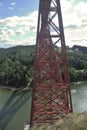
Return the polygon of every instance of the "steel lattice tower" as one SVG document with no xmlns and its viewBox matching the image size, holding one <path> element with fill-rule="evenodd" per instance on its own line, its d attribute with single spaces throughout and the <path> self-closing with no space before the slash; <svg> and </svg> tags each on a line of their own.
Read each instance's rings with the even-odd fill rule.
<svg viewBox="0 0 87 130">
<path fill-rule="evenodd" d="M 60 0 L 40 0 L 39 5 L 38 23 L 37 32 L 36 51 L 34 69 L 34 86 L 32 96 L 32 101 L 31 120 L 31 126 L 37 124 L 37 123 L 40 124 L 46 123 L 48 124 L 52 123 L 56 120 L 57 120 L 61 117 L 63 117 L 68 113 L 72 111 L 71 95 L 70 90 L 69 80 L 67 66 L 65 41 L 64 34 L 62 19 L 60 3 Z M 59 49 L 58 47 L 59 45 Z"/>
</svg>

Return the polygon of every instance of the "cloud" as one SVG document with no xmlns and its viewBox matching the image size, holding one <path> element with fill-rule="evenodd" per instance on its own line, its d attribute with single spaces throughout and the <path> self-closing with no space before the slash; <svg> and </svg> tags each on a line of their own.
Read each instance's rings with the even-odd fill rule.
<svg viewBox="0 0 87 130">
<path fill-rule="evenodd" d="M 13 10 L 15 8 L 13 7 L 8 7 L 9 10 Z"/>
<path fill-rule="evenodd" d="M 87 2 L 85 2 L 79 1 L 79 2 L 75 4 L 76 1 L 75 0 L 71 1 L 66 0 L 62 0 L 61 4 L 63 19 L 64 29 L 65 33 L 66 43 L 67 45 L 71 46 L 75 44 L 84 45 L 82 46 L 87 46 L 87 35 L 86 37 L 87 31 Z"/>
<path fill-rule="evenodd" d="M 76 4 L 74 4 L 70 1 L 64 0 L 62 0 L 61 4 L 62 8 L 63 19 L 64 21 L 64 26 L 66 26 L 70 24 L 79 26 L 82 25 L 82 21 L 86 19 L 87 19 L 87 3 L 85 2 L 81 2 L 81 1 Z M 69 7 L 66 6 L 69 5 Z"/>
<path fill-rule="evenodd" d="M 17 4 L 15 2 L 11 2 L 9 7 L 7 8 L 12 11 L 13 9 L 14 11 L 14 6 Z"/>
<path fill-rule="evenodd" d="M 18 45 L 29 44 L 27 45 L 31 44 L 35 44 L 36 35 L 37 21 L 37 16 L 38 12 L 36 11 L 35 11 L 30 14 L 29 15 L 20 17 L 18 16 L 9 17 L 4 19 L 0 19 L 0 30 L 1 28 L 0 33 L 0 48 L 2 43 L 4 44 L 2 45 L 6 45 L 6 47 L 10 45 L 10 46 L 14 45 L 13 46 L 20 44 Z"/>
<path fill-rule="evenodd" d="M 9 17 L 4 19 L 0 19 L 0 24 L 1 22 L 4 26 L 4 24 L 9 27 L 14 27 L 18 25 L 23 26 L 25 26 L 25 29 L 27 26 L 27 28 L 31 27 L 31 29 L 35 29 L 37 25 L 37 16 L 38 12 L 36 11 L 34 11 L 34 12 L 30 14 L 27 16 L 23 16 L 21 17 L 17 16 Z"/>
<path fill-rule="evenodd" d="M 0 19 L 0 47 L 3 42 L 3 46 L 5 45 L 11 46 L 25 44 L 23 45 L 35 44 L 36 40 L 36 35 L 37 23 L 37 19 L 38 11 L 33 11 L 33 12 L 28 14 L 27 16 L 23 16 L 21 17 L 17 16 L 9 17 L 4 19 Z M 75 0 L 70 0 L 72 1 L 66 0 L 62 0 L 61 5 L 63 19 L 64 29 L 65 35 L 66 45 L 73 46 L 71 45 L 77 44 L 87 46 L 87 7 L 87 3 L 85 2 L 79 2 L 76 4 L 74 4 Z M 11 8 L 8 9 L 12 10 L 10 9 L 13 8 L 16 3 L 12 2 L 14 3 L 11 3 Z M 56 18 L 55 21 L 57 20 Z"/>
<path fill-rule="evenodd" d="M 12 29 L 8 29 L 7 32 L 8 35 L 10 36 L 14 36 L 15 34 L 13 30 Z"/>
<path fill-rule="evenodd" d="M 15 33 L 17 35 L 21 35 L 25 34 L 25 32 L 23 28 L 19 28 Z"/>
<path fill-rule="evenodd" d="M 83 2 L 79 2 L 78 4 L 74 9 L 78 14 L 79 16 L 84 17 L 87 15 L 87 3 Z"/>
<path fill-rule="evenodd" d="M 12 6 L 17 5 L 15 4 L 17 3 L 14 2 L 10 3 Z"/>
</svg>

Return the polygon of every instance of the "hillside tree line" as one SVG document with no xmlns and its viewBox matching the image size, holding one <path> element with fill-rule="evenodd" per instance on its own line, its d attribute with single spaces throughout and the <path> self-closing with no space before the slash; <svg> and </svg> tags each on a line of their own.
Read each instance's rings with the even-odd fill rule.
<svg viewBox="0 0 87 130">
<path fill-rule="evenodd" d="M 33 68 L 35 52 L 35 46 L 17 46 L 15 47 L 5 49 L 1 48 L 0 49 L 0 85 L 8 86 L 13 87 L 17 87 L 17 88 L 29 86 L 32 84 L 33 79 L 33 75 L 34 71 Z M 87 80 L 87 48 L 82 48 L 79 46 L 75 46 L 72 48 L 68 48 L 67 51 L 67 55 L 69 71 L 70 79 L 71 82 L 82 81 Z M 84 52 L 85 49 L 85 54 Z"/>
</svg>

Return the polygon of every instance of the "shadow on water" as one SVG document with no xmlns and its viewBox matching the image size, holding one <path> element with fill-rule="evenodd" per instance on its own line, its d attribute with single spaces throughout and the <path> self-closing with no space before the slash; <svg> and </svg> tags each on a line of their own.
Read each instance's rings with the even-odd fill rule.
<svg viewBox="0 0 87 130">
<path fill-rule="evenodd" d="M 6 127 L 14 116 L 19 109 L 25 104 L 28 99 L 29 101 L 29 99 L 31 96 L 31 91 L 23 91 L 25 92 L 19 91 L 14 91 L 7 101 L 6 103 L 0 112 L 0 130 L 5 130 Z"/>
</svg>

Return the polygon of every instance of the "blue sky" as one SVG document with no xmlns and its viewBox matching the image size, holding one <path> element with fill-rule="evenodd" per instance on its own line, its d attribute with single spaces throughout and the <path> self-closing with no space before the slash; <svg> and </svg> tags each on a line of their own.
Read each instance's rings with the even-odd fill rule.
<svg viewBox="0 0 87 130">
<path fill-rule="evenodd" d="M 5 47 L 5 48 L 7 47 L 19 45 L 31 45 L 36 43 L 36 34 L 37 22 L 38 8 L 39 4 L 39 0 L 0 0 L 0 48 Z M 66 41 L 66 45 L 73 46 L 74 44 L 78 45 L 87 46 L 87 0 L 61 0 L 61 5 L 63 18 L 65 37 Z"/>
<path fill-rule="evenodd" d="M 16 15 L 17 16 L 22 16 L 27 15 L 31 12 L 38 9 L 38 0 L 20 0 L 22 1 L 18 0 L 0 0 L 0 6 L 1 4 L 0 9 L 0 17 L 2 18 L 11 17 Z"/>
</svg>

